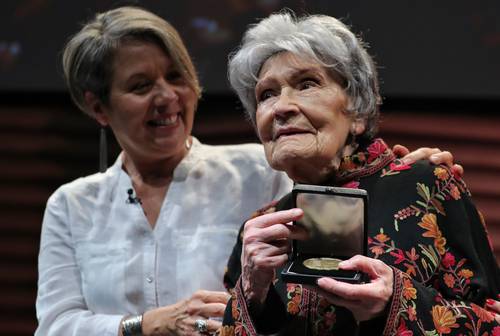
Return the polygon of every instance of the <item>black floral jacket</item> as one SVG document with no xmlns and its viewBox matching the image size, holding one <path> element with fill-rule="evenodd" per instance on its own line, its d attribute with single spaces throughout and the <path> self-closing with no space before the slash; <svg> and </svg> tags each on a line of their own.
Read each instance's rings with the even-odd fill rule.
<svg viewBox="0 0 500 336">
<path fill-rule="evenodd" d="M 500 272 L 489 242 L 483 218 L 474 206 L 464 182 L 442 166 L 435 166 L 426 161 L 420 161 L 411 165 L 402 165 L 382 140 L 378 138 L 362 151 L 343 159 L 338 175 L 331 185 L 365 189 L 369 195 L 369 209 L 368 256 L 382 260 L 394 269 L 394 287 L 392 299 L 387 307 L 385 316 L 367 322 L 357 323 L 347 309 L 329 304 L 327 300 L 313 291 L 296 284 L 285 284 L 277 278 L 266 299 L 264 311 L 257 316 L 251 316 L 239 280 L 241 270 L 240 261 L 242 244 L 241 235 L 233 251 L 225 277 L 226 285 L 233 295 L 227 307 L 221 335 L 246 335 L 269 334 L 292 335 L 470 335 L 500 335 L 500 328 L 493 315 L 482 307 L 486 298 L 496 298 L 500 288 Z M 288 208 L 287 195 L 283 200 L 259 211 L 255 215 Z"/>
</svg>

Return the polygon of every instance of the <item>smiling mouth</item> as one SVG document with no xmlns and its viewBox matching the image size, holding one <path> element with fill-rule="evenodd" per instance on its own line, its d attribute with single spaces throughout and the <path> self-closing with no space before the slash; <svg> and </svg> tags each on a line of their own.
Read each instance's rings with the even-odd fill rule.
<svg viewBox="0 0 500 336">
<path fill-rule="evenodd" d="M 170 126 L 175 125 L 179 117 L 179 114 L 174 114 L 172 115 L 166 116 L 162 118 L 151 120 L 150 120 L 146 123 L 150 126 L 155 127 Z"/>
<path fill-rule="evenodd" d="M 305 130 L 297 129 L 288 129 L 286 130 L 280 130 L 274 135 L 273 140 L 276 140 L 280 138 L 297 135 L 306 134 L 307 134 L 311 133 Z"/>
</svg>

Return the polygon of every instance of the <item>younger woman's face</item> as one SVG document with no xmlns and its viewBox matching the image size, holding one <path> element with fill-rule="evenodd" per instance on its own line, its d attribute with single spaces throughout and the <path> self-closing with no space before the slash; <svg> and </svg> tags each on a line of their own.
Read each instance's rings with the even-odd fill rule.
<svg viewBox="0 0 500 336">
<path fill-rule="evenodd" d="M 171 60 L 160 47 L 153 43 L 141 41 L 126 41 L 116 52 L 113 64 L 113 75 L 110 87 L 109 104 L 98 103 L 94 109 L 96 117 L 101 124 L 110 125 L 119 143 L 126 153 L 139 159 L 150 160 L 173 158 L 181 159 L 187 152 L 185 143 L 191 132 L 197 103 L 197 95 L 182 75 L 179 70 L 175 68 Z"/>
</svg>

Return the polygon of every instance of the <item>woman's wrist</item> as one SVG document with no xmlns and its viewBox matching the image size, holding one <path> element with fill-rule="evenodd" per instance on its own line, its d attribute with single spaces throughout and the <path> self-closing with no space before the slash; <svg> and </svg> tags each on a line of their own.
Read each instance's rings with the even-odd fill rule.
<svg viewBox="0 0 500 336">
<path fill-rule="evenodd" d="M 136 315 L 128 316 L 122 319 L 120 326 L 121 334 L 123 336 L 143 336 L 142 327 L 143 316 L 141 313 L 140 315 Z"/>
<path fill-rule="evenodd" d="M 268 292 L 269 288 L 269 284 L 263 286 L 251 281 L 243 279 L 242 284 L 243 293 L 246 301 L 249 303 L 251 302 L 254 305 L 259 305 L 264 302 Z"/>
</svg>

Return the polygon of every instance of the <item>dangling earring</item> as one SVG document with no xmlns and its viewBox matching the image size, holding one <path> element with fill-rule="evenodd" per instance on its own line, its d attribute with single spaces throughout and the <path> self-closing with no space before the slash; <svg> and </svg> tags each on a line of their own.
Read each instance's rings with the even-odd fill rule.
<svg viewBox="0 0 500 336">
<path fill-rule="evenodd" d="M 356 126 L 357 125 L 353 124 L 348 135 L 346 142 L 347 145 L 351 147 L 352 150 L 356 150 L 358 147 L 357 137 L 356 130 Z"/>
<path fill-rule="evenodd" d="M 100 133 L 99 138 L 100 138 L 99 145 L 99 171 L 103 174 L 106 170 L 108 165 L 107 152 L 107 142 L 106 127 L 101 125 L 100 129 Z"/>
<path fill-rule="evenodd" d="M 185 146 L 188 151 L 190 149 L 192 145 L 191 138 L 189 135 L 185 142 Z"/>
</svg>

